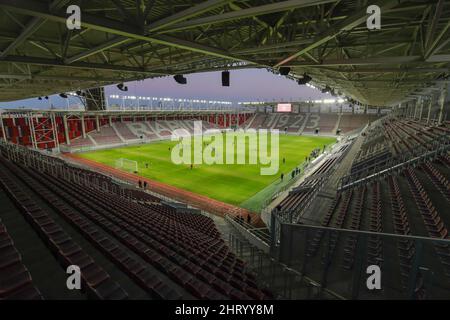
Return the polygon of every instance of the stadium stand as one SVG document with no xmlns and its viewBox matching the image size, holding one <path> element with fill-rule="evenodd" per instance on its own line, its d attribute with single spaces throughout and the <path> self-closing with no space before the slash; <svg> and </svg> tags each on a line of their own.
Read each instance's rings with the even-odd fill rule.
<svg viewBox="0 0 450 320">
<path fill-rule="evenodd" d="M 353 281 L 355 272 L 368 265 L 377 265 L 390 272 L 384 284 L 389 288 L 382 292 L 357 291 L 360 297 L 424 298 L 445 296 L 449 289 L 450 263 L 447 242 L 449 222 L 448 208 L 450 199 L 449 186 L 450 167 L 449 146 L 449 123 L 432 124 L 393 115 L 373 120 L 372 116 L 316 114 L 321 118 L 298 115 L 275 114 L 270 116 L 257 113 L 244 127 L 276 129 L 297 133 L 312 130 L 308 125 L 317 121 L 314 127 L 331 131 L 340 126 L 349 132 L 356 130 L 346 124 L 345 116 L 358 117 L 357 125 L 365 127 L 361 132 L 343 137 L 335 147 L 312 162 L 312 168 L 302 180 L 290 189 L 272 211 L 276 217 L 267 231 L 257 229 L 251 233 L 269 243 L 276 224 L 286 223 L 306 229 L 293 229 L 294 238 L 302 234 L 305 250 L 289 251 L 289 261 L 303 261 L 305 275 L 319 283 L 325 279 L 328 290 L 337 295 L 348 295 L 347 284 Z M 267 299 L 274 296 L 260 280 L 260 275 L 233 252 L 235 240 L 230 248 L 212 219 L 202 214 L 179 212 L 155 194 L 123 186 L 116 179 L 88 169 L 75 166 L 62 159 L 2 142 L 0 183 L 34 231 L 39 235 L 63 268 L 72 263 L 80 264 L 87 271 L 83 279 L 84 297 L 104 299 L 133 299 L 144 295 L 151 299 Z M 72 145 L 102 145 L 140 140 L 141 135 L 150 140 L 163 138 L 177 127 L 193 131 L 193 120 L 115 121 L 112 126 L 105 125 L 88 133 L 86 138 L 72 139 Z M 45 299 L 49 288 L 40 288 L 22 268 L 9 239 L 5 241 L 5 256 L 24 274 L 23 282 L 9 286 L 1 292 L 5 297 Z M 311 215 L 319 196 L 324 197 L 326 209 Z M 285 260 L 284 242 L 280 241 L 280 262 Z M 246 230 L 252 230 L 252 226 L 237 220 Z M 125 275 L 129 282 L 117 277 L 119 272 Z M 210 123 L 202 129 L 217 127 Z M 427 270 L 434 274 L 429 280 Z"/>
<path fill-rule="evenodd" d="M 450 222 L 449 207 L 449 181 L 450 171 L 448 151 L 450 140 L 446 133 L 447 125 L 431 126 L 415 121 L 392 118 L 382 119 L 367 129 L 361 138 L 364 140 L 355 157 L 348 177 L 360 181 L 339 190 L 321 219 L 316 222 L 319 226 L 326 228 L 313 231 L 313 236 L 309 237 L 307 248 L 302 259 L 307 259 L 312 274 L 314 268 L 326 271 L 330 283 L 339 279 L 351 279 L 350 275 L 362 265 L 378 265 L 389 271 L 389 278 L 384 285 L 389 287 L 381 296 L 407 297 L 403 294 L 409 290 L 412 298 L 444 297 L 449 289 L 449 261 L 448 243 L 428 241 L 419 243 L 414 237 L 423 237 L 427 239 L 448 239 L 448 226 Z M 274 211 L 277 216 L 292 223 L 301 220 L 301 224 L 312 221 L 294 218 L 302 214 L 302 204 L 313 188 L 319 188 L 310 180 L 321 171 L 327 173 L 328 159 L 320 164 L 310 177 L 292 190 Z M 336 229 L 347 230 L 369 231 L 373 233 L 365 235 L 353 233 L 338 233 Z M 423 280 L 425 270 L 433 271 L 433 279 Z M 396 151 L 409 152 L 409 156 L 397 154 L 397 162 L 392 162 Z M 422 271 L 413 270 L 419 258 Z M 373 162 L 379 166 L 372 170 L 359 169 L 371 167 Z M 345 292 L 342 287 L 334 284 L 334 290 Z M 393 238 L 390 234 L 411 237 L 409 238 Z M 381 130 L 382 134 L 371 135 L 368 133 Z M 414 275 L 422 279 L 410 278 Z M 414 155 L 417 160 L 412 161 Z M 320 274 L 316 280 L 320 281 Z"/>
<path fill-rule="evenodd" d="M 86 299 L 105 300 L 148 299 L 156 300 L 379 299 L 450 299 L 450 40 L 450 0 L 395 1 L 285 0 L 258 1 L 208 0 L 182 1 L 124 1 L 4 0 L 0 2 L 0 103 L 0 300 Z M 270 135 L 270 147 L 282 146 L 283 159 L 270 152 L 276 172 L 273 178 L 257 177 L 246 167 L 226 167 L 234 158 L 252 161 L 257 152 L 261 177 L 268 154 L 264 140 L 246 137 L 227 143 L 234 155 L 197 138 L 192 150 L 168 141 L 177 128 L 193 134 L 195 121 L 201 122 L 203 130 L 214 129 L 230 132 L 246 129 L 278 130 L 282 136 Z M 178 97 L 144 97 L 143 92 L 165 93 L 156 86 L 143 90 L 136 82 L 168 76 L 184 88 L 204 85 L 195 74 L 221 71 L 222 99 L 228 94 L 232 101 L 214 101 L 206 86 L 200 87 L 201 98 L 180 99 L 184 89 L 172 93 Z M 235 96 L 228 87 L 238 85 L 237 70 L 253 75 L 267 72 L 292 84 L 269 87 L 257 78 L 244 78 L 262 94 L 256 97 L 243 85 Z M 81 290 L 68 290 L 68 266 L 81 268 Z M 206 153 L 198 157 L 200 149 L 213 152 L 218 164 L 205 171 Z M 256 143 L 247 149 L 234 144 L 248 140 Z M 110 149 L 84 155 L 75 154 L 99 149 Z M 304 310 L 296 304 L 293 317 Z M 81 24 L 77 10 L 83 3 Z M 113 150 L 130 144 L 129 150 Z M 251 96 L 251 101 L 234 101 Z"/>
<path fill-rule="evenodd" d="M 340 120 L 339 127 L 342 133 L 347 133 L 356 129 L 356 128 L 360 128 L 376 120 L 379 117 L 372 115 L 356 115 L 349 114 L 351 115 L 342 115 Z"/>
<path fill-rule="evenodd" d="M 117 144 L 123 142 L 123 140 L 118 136 L 116 131 L 111 127 L 105 126 L 101 128 L 99 132 L 95 132 L 89 133 L 90 138 L 94 141 L 96 145 L 102 145 Z"/>
<path fill-rule="evenodd" d="M 39 291 L 33 284 L 31 276 L 23 262 L 20 254 L 14 245 L 14 243 L 5 226 L 0 219 L 0 255 L 1 259 L 0 270 L 2 271 L 0 274 L 0 299 L 11 300 L 39 300 L 43 298 Z"/>
<path fill-rule="evenodd" d="M 300 212 L 303 205 L 309 202 L 322 186 L 326 176 L 330 175 L 330 174 L 345 155 L 347 150 L 351 146 L 351 142 L 345 143 L 332 153 L 313 170 L 304 181 L 290 191 L 288 195 L 278 204 L 275 210 L 275 214 L 286 217 L 289 217 L 290 221 L 294 221 L 298 218 L 292 214 Z"/>
<path fill-rule="evenodd" d="M 47 203 L 105 256 L 154 298 L 179 299 L 184 295 L 147 270 L 145 265 L 150 265 L 194 297 L 201 299 L 221 299 L 225 297 L 236 299 L 264 299 L 271 296 L 269 292 L 258 288 L 253 274 L 245 271 L 245 263 L 233 254 L 222 239 L 212 220 L 204 216 L 176 214 L 171 208 L 164 205 L 156 198 L 136 191 L 132 199 L 120 197 L 93 187 L 92 182 L 109 190 L 114 190 L 111 179 L 100 174 L 74 168 L 59 160 L 45 157 L 54 167 L 47 167 L 41 172 L 24 165 L 27 160 L 21 159 L 22 164 L 14 164 L 1 156 L 2 173 L 0 177 L 3 188 L 13 197 L 21 200 L 15 203 L 31 214 L 33 224 L 37 232 L 44 235 L 44 239 L 53 245 L 58 258 L 63 261 L 61 265 L 76 264 L 82 266 L 82 271 L 86 276 L 84 283 L 88 291 L 100 299 L 126 298 L 127 294 L 70 238 L 60 226 L 55 223 L 43 209 L 38 207 L 18 186 L 19 182 L 13 182 L 13 176 L 37 191 L 35 195 Z M 141 258 L 144 263 L 134 260 L 131 252 Z M 85 179 L 75 179 L 81 173 Z M 73 177 L 65 180 L 62 176 Z M 119 248 L 116 242 L 122 243 Z"/>
<path fill-rule="evenodd" d="M 305 134 L 314 134 L 317 128 L 320 134 L 324 134 L 335 135 L 337 129 L 341 129 L 341 133 L 347 133 L 354 130 L 362 128 L 365 125 L 380 118 L 374 115 L 360 115 L 329 113 L 271 113 L 273 114 L 256 113 L 255 118 L 248 123 L 248 128 L 258 129 L 262 128 L 279 129 L 281 132 L 285 130 L 290 133 Z"/>
<path fill-rule="evenodd" d="M 137 134 L 135 134 L 129 127 L 131 126 L 126 122 L 117 122 L 113 124 L 112 125 L 112 126 L 120 137 L 122 141 L 127 140 L 132 140 L 139 139 L 142 134 L 141 135 Z"/>
</svg>

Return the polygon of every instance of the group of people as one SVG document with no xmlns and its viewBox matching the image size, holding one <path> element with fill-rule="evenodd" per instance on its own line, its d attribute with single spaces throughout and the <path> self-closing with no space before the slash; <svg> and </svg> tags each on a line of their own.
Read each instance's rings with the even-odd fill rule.
<svg viewBox="0 0 450 320">
<path fill-rule="evenodd" d="M 148 185 L 146 181 L 143 181 L 143 183 L 140 179 L 138 182 L 138 185 L 141 190 L 142 189 L 146 190 Z"/>
<path fill-rule="evenodd" d="M 291 172 L 291 179 L 292 179 L 297 175 L 301 173 L 301 169 L 297 167 Z M 281 181 L 285 180 L 284 179 L 284 173 L 281 173 L 280 178 Z"/>
</svg>

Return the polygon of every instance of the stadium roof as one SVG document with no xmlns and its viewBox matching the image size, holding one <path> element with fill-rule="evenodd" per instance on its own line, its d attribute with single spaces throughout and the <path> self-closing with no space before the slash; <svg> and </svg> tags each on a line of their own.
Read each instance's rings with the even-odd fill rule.
<svg viewBox="0 0 450 320">
<path fill-rule="evenodd" d="M 392 105 L 416 95 L 428 94 L 442 85 L 450 67 L 450 1 L 413 1 L 385 0 L 378 1 L 336 0 L 289 0 L 281 1 L 259 0 L 104 0 L 77 1 L 73 0 L 0 0 L 0 100 L 5 101 L 99 86 L 126 81 L 168 75 L 206 71 L 256 67 L 267 68 L 291 67 L 291 76 L 300 77 L 305 73 L 311 76 L 316 86 L 328 86 L 365 104 L 378 105 Z M 66 6 L 77 3 L 82 9 L 81 29 L 71 31 L 66 28 Z M 381 30 L 367 30 L 367 6 L 377 4 L 381 9 Z"/>
</svg>

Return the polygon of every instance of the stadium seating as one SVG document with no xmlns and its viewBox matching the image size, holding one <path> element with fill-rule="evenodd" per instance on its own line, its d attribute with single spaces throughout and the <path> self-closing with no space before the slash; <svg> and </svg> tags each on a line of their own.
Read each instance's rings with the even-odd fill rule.
<svg viewBox="0 0 450 320">
<path fill-rule="evenodd" d="M 15 247 L 14 243 L 5 226 L 0 219 L 0 300 L 39 300 L 43 298 L 40 292 L 33 284 L 31 276 L 23 262 L 20 254 Z"/>
<path fill-rule="evenodd" d="M 253 274 L 246 271 L 245 263 L 233 254 L 222 239 L 213 221 L 208 217 L 196 214 L 177 213 L 174 209 L 161 203 L 159 199 L 141 191 L 127 192 L 131 197 L 123 198 L 113 193 L 113 182 L 110 178 L 65 164 L 57 176 L 49 168 L 43 172 L 10 162 L 0 157 L 1 167 L 0 182 L 12 197 L 19 199 L 15 202 L 23 208 L 25 216 L 31 211 L 30 222 L 60 260 L 62 265 L 75 264 L 81 265 L 86 288 L 92 295 L 103 299 L 126 298 L 127 294 L 112 280 L 110 276 L 67 235 L 62 227 L 55 223 L 43 209 L 39 208 L 33 200 L 22 192 L 18 184 L 24 183 L 36 191 L 35 195 L 44 201 L 107 258 L 153 298 L 170 299 L 181 299 L 187 292 L 198 299 L 264 299 L 270 297 L 267 291 L 259 289 Z M 156 270 L 168 278 L 164 279 L 155 275 L 152 269 Z M 186 293 L 180 292 L 178 288 L 183 288 Z M 55 164 L 61 164 L 59 160 L 55 160 Z M 67 181 L 63 176 L 72 178 Z M 138 260 L 132 256 L 137 254 Z M 103 190 L 97 186 L 104 186 Z"/>
<path fill-rule="evenodd" d="M 322 220 L 321 225 L 352 230 L 364 229 L 375 233 L 384 232 L 405 235 L 412 235 L 443 239 L 448 239 L 448 231 L 447 227 L 450 222 L 450 216 L 447 209 L 450 204 L 448 197 L 448 182 L 446 178 L 450 173 L 450 168 L 446 162 L 447 156 L 442 156 L 433 161 L 427 161 L 417 167 L 409 166 L 403 169 L 400 174 L 393 173 L 366 184 L 338 193 Z M 410 240 L 401 240 L 396 242 L 397 257 L 393 257 L 389 242 L 384 242 L 380 236 L 374 235 L 367 240 L 367 264 L 374 264 L 381 265 L 393 272 L 398 269 L 400 282 L 399 290 L 407 287 L 415 251 L 415 244 Z M 329 243 L 330 252 L 335 252 L 332 264 L 339 264 L 342 260 L 342 267 L 347 270 L 353 270 L 353 264 L 356 251 L 356 237 L 347 235 L 343 243 L 340 239 L 341 235 L 333 234 Z M 430 256 L 427 262 L 433 270 L 443 270 L 442 275 L 435 275 L 447 284 L 450 276 L 449 267 L 449 253 L 448 248 L 435 244 L 429 251 Z M 313 257 L 319 253 L 319 247 L 326 245 L 323 238 L 323 233 L 320 229 L 310 241 L 308 248 L 308 256 Z M 385 252 L 390 252 L 387 258 Z M 405 201 L 409 201 L 406 206 Z"/>
<path fill-rule="evenodd" d="M 129 124 L 126 122 L 115 122 L 113 125 L 113 126 L 117 131 L 120 136 L 125 140 L 132 140 L 139 139 L 141 135 L 137 134 L 136 134 L 129 129 Z"/>
<path fill-rule="evenodd" d="M 114 128 L 107 126 L 103 126 L 99 132 L 93 132 L 88 135 L 95 141 L 97 145 L 101 145 L 116 144 L 123 142 L 117 134 Z"/>
<path fill-rule="evenodd" d="M 128 143 L 139 142 L 145 139 L 145 141 L 153 141 L 161 139 L 169 139 L 174 129 L 183 129 L 192 134 L 194 131 L 194 121 L 198 121 L 194 119 L 192 120 L 167 120 L 145 121 L 120 121 L 112 123 L 112 126 L 106 125 L 100 127 L 100 131 L 92 131 L 88 133 L 86 138 L 79 137 L 72 140 L 70 144 L 65 147 L 74 150 L 84 147 L 92 147 L 114 145 Z M 216 128 L 216 126 L 205 121 L 197 120 L 202 122 L 202 131 L 214 128 Z"/>
<path fill-rule="evenodd" d="M 246 127 L 256 129 L 277 129 L 291 133 L 301 134 L 303 133 L 314 134 L 317 128 L 321 134 L 328 134 L 332 135 L 337 134 L 335 130 L 340 129 L 343 134 L 360 128 L 369 123 L 379 118 L 375 115 L 362 115 L 344 114 L 340 115 L 336 113 L 273 113 L 269 114 L 261 113 L 256 113 L 255 117 L 249 121 Z"/>
<path fill-rule="evenodd" d="M 319 194 L 330 201 L 313 218 L 322 229 L 310 230 L 303 242 L 307 259 L 304 270 L 327 270 L 327 276 L 334 285 L 352 278 L 362 266 L 377 265 L 389 271 L 388 290 L 400 296 L 411 287 L 411 275 L 416 267 L 419 251 L 423 257 L 420 267 L 433 272 L 433 291 L 438 297 L 450 289 L 450 246 L 428 242 L 424 244 L 410 238 L 397 238 L 391 235 L 421 237 L 425 239 L 449 239 L 450 216 L 448 210 L 450 203 L 449 181 L 450 157 L 447 151 L 434 152 L 449 144 L 449 124 L 436 125 L 392 116 L 373 122 L 374 116 L 360 115 L 300 114 L 280 114 L 257 114 L 247 123 L 249 128 L 272 128 L 294 133 L 312 133 L 316 127 L 331 133 L 337 126 L 349 132 L 354 130 L 349 123 L 368 126 L 358 139 L 346 141 L 319 159 L 313 170 L 281 200 L 273 212 L 291 223 L 304 223 L 301 213 Z M 112 178 L 90 170 L 73 166 L 60 159 L 40 154 L 38 160 L 26 161 L 27 153 L 17 153 L 12 161 L 0 156 L 0 185 L 19 209 L 28 224 L 39 236 L 63 269 L 70 264 L 79 264 L 83 271 L 83 288 L 87 298 L 118 299 L 135 298 L 134 293 L 127 290 L 111 270 L 121 270 L 128 280 L 153 299 L 267 299 L 273 296 L 258 284 L 254 273 L 249 271 L 247 264 L 231 251 L 212 219 L 204 215 L 179 211 L 155 195 L 132 187 L 124 187 Z M 168 137 L 175 128 L 183 128 L 193 133 L 193 120 L 158 120 L 154 121 L 125 121 L 103 126 L 99 132 L 92 131 L 86 139 L 79 138 L 72 141 L 75 146 L 112 144 L 145 139 L 155 140 Z M 0 222 L 0 298 L 42 299 L 46 296 L 33 280 L 5 226 Z M 334 193 L 321 191 L 327 178 L 341 173 L 357 184 L 350 184 Z M 419 298 L 431 293 L 425 284 L 416 284 L 414 295 Z M 341 163 L 348 161 L 347 172 L 337 172 Z M 93 249 L 86 250 L 79 240 L 87 241 Z M 102 259 L 106 259 L 113 267 L 106 268 Z M 350 161 L 345 158 L 351 148 L 353 152 Z M 317 281 L 323 280 L 322 275 L 310 277 Z M 24 186 L 33 190 L 32 194 L 25 193 Z M 369 231 L 365 238 L 360 236 L 360 231 Z M 210 124 L 203 126 L 203 130 L 216 127 Z M 369 293 L 381 297 L 384 293 Z"/>
<path fill-rule="evenodd" d="M 342 290 L 339 284 L 346 280 L 351 281 L 353 273 L 359 268 L 371 265 L 379 265 L 389 276 L 383 286 L 389 286 L 389 295 L 401 297 L 411 286 L 414 263 L 417 263 L 417 241 L 383 236 L 392 234 L 423 237 L 429 239 L 449 239 L 448 228 L 450 221 L 448 208 L 450 204 L 449 182 L 450 168 L 450 158 L 445 148 L 450 142 L 445 125 L 437 126 L 410 120 L 392 117 L 378 121 L 368 127 L 361 137 L 362 142 L 355 153 L 348 175 L 352 179 L 359 182 L 339 191 L 324 212 L 313 212 L 320 226 L 338 229 L 368 231 L 373 233 L 360 236 L 356 233 L 321 230 L 310 230 L 304 255 L 309 276 L 318 281 L 324 281 L 324 271 L 332 284 L 334 290 Z M 420 267 L 424 270 L 433 270 L 432 289 L 422 281 L 415 282 L 414 297 L 418 299 L 435 295 L 441 297 L 450 291 L 450 253 L 448 245 L 429 242 L 420 243 Z M 323 161 L 299 186 L 294 188 L 280 203 L 274 212 L 287 222 L 314 223 L 312 219 L 292 219 L 296 212 L 303 210 L 302 201 L 311 201 L 308 196 L 316 188 L 312 182 L 322 174 L 331 175 L 334 156 Z M 290 253 L 290 259 L 302 259 L 294 253 Z M 356 261 L 357 256 L 366 260 Z M 412 161 L 415 156 L 418 160 Z"/>
<path fill-rule="evenodd" d="M 342 133 L 346 133 L 362 127 L 377 119 L 377 116 L 371 115 L 359 115 L 353 114 L 351 115 L 342 115 L 340 120 L 339 127 Z"/>
<path fill-rule="evenodd" d="M 83 284 L 88 295 L 101 299 L 127 299 L 127 294 L 118 284 L 110 278 L 109 274 L 102 269 L 60 226 L 25 193 L 18 185 L 12 176 L 2 170 L 0 177 L 0 181 L 4 189 L 22 211 L 25 218 L 33 227 L 50 249 L 56 256 L 64 268 L 70 265 L 76 265 L 80 267 Z"/>
<path fill-rule="evenodd" d="M 346 143 L 328 157 L 316 168 L 310 173 L 307 179 L 306 179 L 296 187 L 281 201 L 277 207 L 277 212 L 283 214 L 291 215 L 291 212 L 297 212 L 302 205 L 304 204 L 320 185 L 320 182 L 323 177 L 330 174 L 333 170 L 336 164 L 342 159 L 349 147 L 351 143 Z"/>
</svg>

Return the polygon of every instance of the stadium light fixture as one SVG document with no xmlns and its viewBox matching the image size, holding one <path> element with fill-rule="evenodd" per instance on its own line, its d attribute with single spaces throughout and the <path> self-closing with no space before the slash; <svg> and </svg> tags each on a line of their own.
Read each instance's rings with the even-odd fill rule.
<svg viewBox="0 0 450 320">
<path fill-rule="evenodd" d="M 222 74 L 222 86 L 224 86 L 229 87 L 230 85 L 230 72 L 228 71 L 223 71 Z"/>
<path fill-rule="evenodd" d="M 290 67 L 280 67 L 279 70 L 280 75 L 286 76 L 290 73 L 291 69 Z"/>
<path fill-rule="evenodd" d="M 126 91 L 124 92 L 128 91 L 128 87 L 123 84 L 124 83 L 119 83 L 117 86 L 118 89 L 122 91 Z"/>
<path fill-rule="evenodd" d="M 299 78 L 297 82 L 298 82 L 299 85 L 308 85 L 308 84 L 312 79 L 311 77 L 306 74 L 304 74 L 302 78 Z"/>
<path fill-rule="evenodd" d="M 187 80 L 182 74 L 178 74 L 174 76 L 174 80 L 179 84 L 187 84 Z"/>
</svg>

